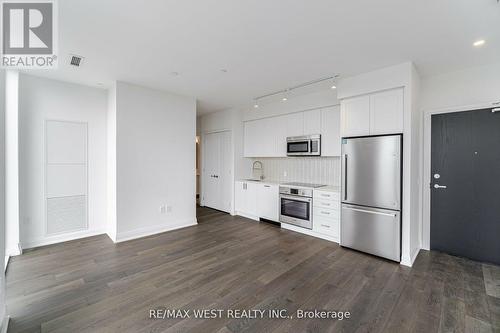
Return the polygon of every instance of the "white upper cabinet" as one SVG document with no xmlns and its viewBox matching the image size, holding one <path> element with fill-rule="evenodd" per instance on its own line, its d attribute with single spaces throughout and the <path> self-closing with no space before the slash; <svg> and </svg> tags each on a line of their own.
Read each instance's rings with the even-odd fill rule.
<svg viewBox="0 0 500 333">
<path fill-rule="evenodd" d="M 320 108 L 315 110 L 307 111 L 303 112 L 303 118 L 304 116 L 303 125 L 303 135 L 310 135 L 321 134 L 321 112 Z"/>
<path fill-rule="evenodd" d="M 369 96 L 361 96 L 343 100 L 341 104 L 342 131 L 342 135 L 346 137 L 349 136 L 357 136 L 368 135 L 370 130 L 370 100 Z"/>
<path fill-rule="evenodd" d="M 244 127 L 244 157 L 259 157 L 260 142 L 261 138 L 260 137 L 261 133 L 260 126 L 260 122 L 256 120 L 252 121 L 245 122 Z"/>
<path fill-rule="evenodd" d="M 321 145 L 321 156 L 340 156 L 341 152 L 341 148 L 340 121 L 340 106 L 333 106 L 321 110 L 321 130 L 320 132 L 322 136 Z"/>
<path fill-rule="evenodd" d="M 403 88 L 377 93 L 370 95 L 370 134 L 386 134 L 403 133 L 403 113 L 404 108 L 403 99 Z"/>
<path fill-rule="evenodd" d="M 244 157 L 286 157 L 286 137 L 318 134 L 322 134 L 322 155 L 327 156 L 340 156 L 340 141 L 339 137 L 340 129 L 340 112 L 338 106 L 288 114 L 244 122 Z"/>
<path fill-rule="evenodd" d="M 404 112 L 404 105 L 403 101 L 404 91 L 402 87 L 397 89 L 356 97 L 343 99 L 341 105 L 341 133 L 342 137 L 402 133 L 404 126 L 403 120 Z"/>
<path fill-rule="evenodd" d="M 296 112 L 298 113 L 287 114 L 287 115 L 276 117 L 279 119 L 283 122 L 284 122 L 286 127 L 285 134 L 285 143 L 286 141 L 286 137 L 296 136 L 300 136 L 303 135 L 304 131 L 304 113 L 302 112 Z"/>
</svg>

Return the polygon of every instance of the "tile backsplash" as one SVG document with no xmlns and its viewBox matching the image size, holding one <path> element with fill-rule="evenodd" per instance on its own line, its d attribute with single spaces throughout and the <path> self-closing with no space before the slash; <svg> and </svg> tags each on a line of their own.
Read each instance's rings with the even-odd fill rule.
<svg viewBox="0 0 500 333">
<path fill-rule="evenodd" d="M 340 185 L 340 157 L 295 157 L 291 158 L 254 158 L 253 161 L 260 161 L 263 165 L 263 174 L 266 179 L 274 180 L 282 182 L 296 182 L 317 183 L 338 186 Z"/>
</svg>

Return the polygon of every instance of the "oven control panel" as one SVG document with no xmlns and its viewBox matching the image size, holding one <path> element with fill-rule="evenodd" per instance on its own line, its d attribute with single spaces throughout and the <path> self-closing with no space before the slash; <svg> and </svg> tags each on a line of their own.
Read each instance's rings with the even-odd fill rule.
<svg viewBox="0 0 500 333">
<path fill-rule="evenodd" d="M 279 190 L 280 194 L 284 194 L 300 196 L 305 197 L 312 197 L 313 195 L 313 190 L 311 189 L 300 188 L 286 187 L 280 187 Z"/>
</svg>

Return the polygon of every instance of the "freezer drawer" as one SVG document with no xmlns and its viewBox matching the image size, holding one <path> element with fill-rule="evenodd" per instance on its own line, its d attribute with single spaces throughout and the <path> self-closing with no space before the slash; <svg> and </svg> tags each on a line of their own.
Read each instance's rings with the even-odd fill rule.
<svg viewBox="0 0 500 333">
<path fill-rule="evenodd" d="M 401 247 L 400 243 L 401 233 L 400 212 L 396 211 L 381 209 L 369 208 L 361 206 L 342 204 L 341 211 L 341 235 L 340 244 L 344 246 L 399 262 L 400 258 Z"/>
<path fill-rule="evenodd" d="M 380 136 L 343 139 L 342 148 L 342 197 L 341 201 L 345 203 L 396 210 L 400 210 L 401 176 L 401 135 L 392 135 L 390 136 Z"/>
</svg>

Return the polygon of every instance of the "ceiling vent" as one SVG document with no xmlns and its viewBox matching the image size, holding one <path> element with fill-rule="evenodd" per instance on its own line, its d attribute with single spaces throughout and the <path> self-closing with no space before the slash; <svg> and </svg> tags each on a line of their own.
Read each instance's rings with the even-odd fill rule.
<svg viewBox="0 0 500 333">
<path fill-rule="evenodd" d="M 77 55 L 70 55 L 70 65 L 73 66 L 77 67 L 81 67 L 84 59 L 84 57 Z"/>
</svg>

